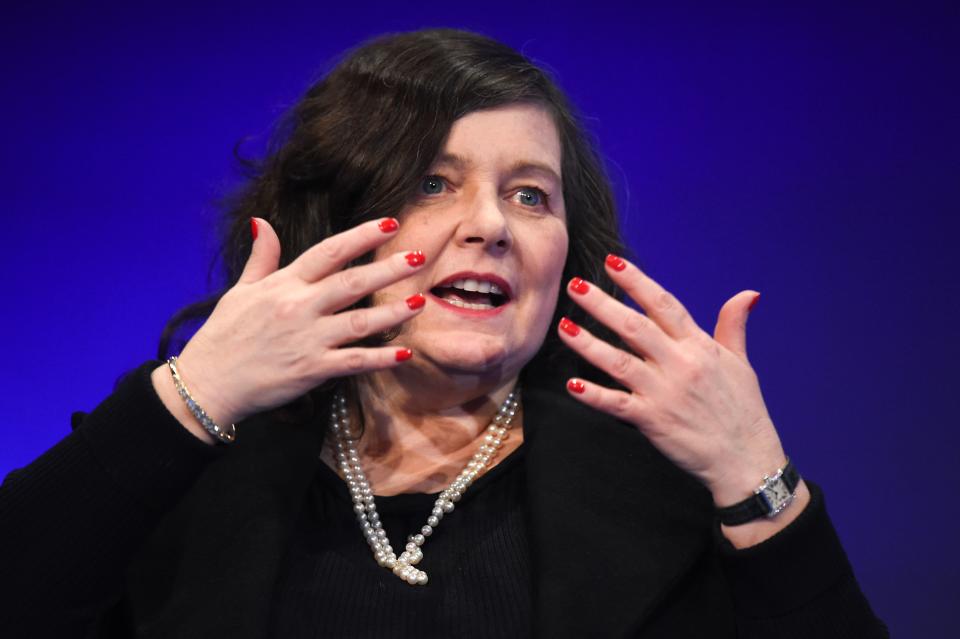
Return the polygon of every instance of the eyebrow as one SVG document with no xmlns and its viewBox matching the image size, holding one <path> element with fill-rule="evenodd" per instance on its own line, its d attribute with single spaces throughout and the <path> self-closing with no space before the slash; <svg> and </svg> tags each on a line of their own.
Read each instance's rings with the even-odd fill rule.
<svg viewBox="0 0 960 639">
<path fill-rule="evenodd" d="M 557 171 L 547 164 L 541 162 L 521 159 L 513 163 L 508 169 L 508 173 L 512 174 L 527 173 L 539 173 L 544 175 L 558 184 L 562 184 L 562 180 Z M 473 163 L 468 159 L 460 155 L 448 153 L 442 153 L 434 163 L 434 166 L 449 166 L 459 171 L 463 171 L 470 168 Z"/>
</svg>

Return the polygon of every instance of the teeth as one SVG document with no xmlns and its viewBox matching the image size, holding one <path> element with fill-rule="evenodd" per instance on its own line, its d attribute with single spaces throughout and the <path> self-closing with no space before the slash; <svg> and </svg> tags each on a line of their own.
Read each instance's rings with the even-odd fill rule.
<svg viewBox="0 0 960 639">
<path fill-rule="evenodd" d="M 463 308 L 478 310 L 487 310 L 495 308 L 493 305 L 485 304 L 480 304 L 464 302 L 459 300 L 453 299 L 446 299 L 445 297 L 444 301 L 452 305 Z"/>
<path fill-rule="evenodd" d="M 498 286 L 490 282 L 467 278 L 454 281 L 447 286 L 471 292 L 490 293 L 499 295 L 503 295 L 502 289 Z"/>
</svg>

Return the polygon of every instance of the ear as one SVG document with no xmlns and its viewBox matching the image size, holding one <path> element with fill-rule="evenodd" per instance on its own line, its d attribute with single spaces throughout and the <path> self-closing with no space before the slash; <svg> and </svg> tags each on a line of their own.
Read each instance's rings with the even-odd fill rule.
<svg viewBox="0 0 960 639">
<path fill-rule="evenodd" d="M 739 293 L 727 301 L 720 310 L 714 333 L 715 340 L 729 350 L 747 359 L 746 338 L 746 327 L 748 316 L 760 297 L 760 292 L 746 290 Z"/>
<path fill-rule="evenodd" d="M 264 278 L 278 269 L 281 248 L 277 234 L 269 223 L 261 218 L 250 218 L 251 232 L 254 240 L 252 250 L 239 279 L 239 283 L 252 283 Z"/>
</svg>

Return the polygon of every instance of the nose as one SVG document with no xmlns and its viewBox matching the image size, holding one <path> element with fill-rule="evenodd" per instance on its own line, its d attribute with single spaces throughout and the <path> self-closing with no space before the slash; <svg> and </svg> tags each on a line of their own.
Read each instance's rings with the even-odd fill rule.
<svg viewBox="0 0 960 639">
<path fill-rule="evenodd" d="M 508 220 L 501 208 L 502 202 L 497 194 L 483 194 L 477 193 L 465 210 L 457 232 L 457 242 L 463 245 L 472 245 L 481 247 L 488 251 L 503 253 L 509 250 L 513 243 L 513 239 Z"/>
</svg>

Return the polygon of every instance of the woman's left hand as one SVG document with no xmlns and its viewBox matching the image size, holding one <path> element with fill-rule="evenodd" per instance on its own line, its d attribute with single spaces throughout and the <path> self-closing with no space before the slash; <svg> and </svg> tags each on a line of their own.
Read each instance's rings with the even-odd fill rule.
<svg viewBox="0 0 960 639">
<path fill-rule="evenodd" d="M 565 319 L 561 322 L 557 332 L 568 346 L 622 384 L 627 390 L 614 390 L 578 378 L 568 382 L 569 393 L 584 403 L 635 425 L 658 449 L 680 467 L 700 479 L 712 493 L 716 506 L 732 505 L 751 495 L 766 475 L 785 465 L 786 457 L 762 397 L 758 379 L 747 358 L 745 329 L 748 315 L 760 293 L 744 290 L 723 304 L 712 338 L 695 323 L 685 307 L 671 294 L 629 262 L 611 255 L 605 264 L 610 278 L 647 313 L 635 311 L 577 277 L 568 284 L 568 295 L 585 310 L 621 337 L 630 350 L 615 348 Z"/>
</svg>

